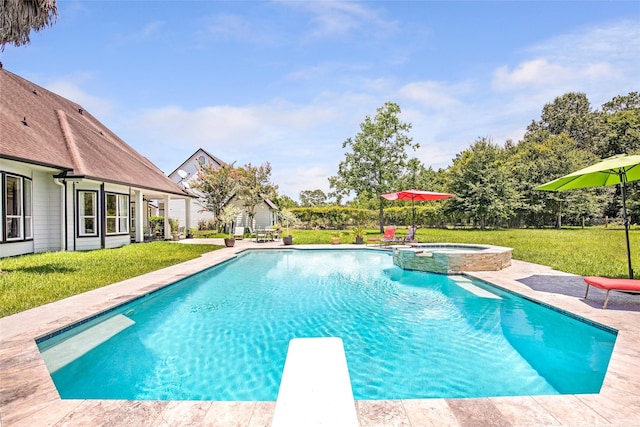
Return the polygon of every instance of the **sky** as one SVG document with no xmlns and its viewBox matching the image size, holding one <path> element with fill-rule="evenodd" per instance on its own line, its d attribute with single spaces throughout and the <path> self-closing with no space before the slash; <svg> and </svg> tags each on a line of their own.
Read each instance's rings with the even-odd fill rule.
<svg viewBox="0 0 640 427">
<path fill-rule="evenodd" d="M 58 0 L 59 18 L 53 26 L 32 34 L 29 46 L 7 45 L 0 55 L 4 68 L 79 104 L 168 175 L 200 147 L 228 163 L 260 165 L 268 161 L 272 166 L 272 181 L 279 186 L 278 192 L 298 200 L 300 191 L 320 189 L 329 193 L 328 177 L 335 175 L 345 154 L 343 142 L 359 133 L 361 123 L 389 100 L 401 106 L 401 119 L 413 125 L 410 135 L 421 147 L 409 154 L 435 169 L 448 167 L 454 158 L 482 136 L 499 143 L 520 140 L 531 121 L 540 119 L 543 106 L 567 92 L 584 92 L 595 110 L 616 96 L 640 90 L 640 1 L 239 1 L 82 1 Z"/>
</svg>

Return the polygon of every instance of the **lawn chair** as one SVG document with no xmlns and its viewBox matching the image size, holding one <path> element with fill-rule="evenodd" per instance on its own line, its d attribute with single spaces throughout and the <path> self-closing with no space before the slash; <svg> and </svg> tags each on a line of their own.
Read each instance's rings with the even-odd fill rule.
<svg viewBox="0 0 640 427">
<path fill-rule="evenodd" d="M 264 228 L 256 228 L 255 230 L 256 242 L 266 242 L 267 240 L 267 230 Z"/>
<path fill-rule="evenodd" d="M 415 240 L 415 235 L 417 227 L 413 226 L 409 227 L 407 235 L 401 238 L 400 237 L 392 239 L 388 241 L 385 241 L 387 245 L 391 245 L 392 243 L 405 244 L 409 244 L 414 242 Z M 384 238 L 382 239 L 384 242 Z"/>
<path fill-rule="evenodd" d="M 377 238 L 369 238 L 367 239 L 367 243 L 372 243 L 377 244 L 380 246 L 384 246 L 389 243 L 394 241 L 395 237 L 396 227 L 387 227 L 384 232 L 384 236 Z"/>
<path fill-rule="evenodd" d="M 415 241 L 415 235 L 417 227 L 413 226 L 409 228 L 407 236 L 406 235 L 402 243 L 414 243 Z"/>
<path fill-rule="evenodd" d="M 244 226 L 236 226 L 234 229 L 234 238 L 239 239 L 243 239 L 245 230 Z"/>
</svg>

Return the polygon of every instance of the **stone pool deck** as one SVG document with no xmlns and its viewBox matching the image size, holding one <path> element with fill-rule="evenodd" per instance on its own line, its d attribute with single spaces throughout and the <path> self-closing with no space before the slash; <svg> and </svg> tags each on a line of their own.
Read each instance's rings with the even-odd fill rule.
<svg viewBox="0 0 640 427">
<path fill-rule="evenodd" d="M 61 400 L 35 344 L 35 338 L 88 317 L 142 294 L 147 293 L 234 256 L 238 252 L 247 248 L 283 247 L 281 242 L 259 243 L 244 240 L 237 241 L 236 247 L 215 251 L 193 260 L 30 310 L 0 319 L 0 426 L 7 426 L 247 426 L 270 426 L 276 402 L 140 401 L 104 400 Z M 640 296 L 612 292 L 607 310 L 603 310 L 604 291 L 591 289 L 588 300 L 583 300 L 585 286 L 581 277 L 556 271 L 544 266 L 514 260 L 511 266 L 501 271 L 475 272 L 470 275 L 614 328 L 619 332 L 602 390 L 599 394 L 507 397 L 468 399 L 428 399 L 381 401 L 355 401 L 360 426 L 535 426 L 582 426 L 603 425 L 626 426 L 640 425 Z M 330 248 L 354 248 L 354 245 L 337 245 Z M 325 244 L 304 247 L 330 247 Z M 183 243 L 199 243 L 194 239 Z"/>
</svg>

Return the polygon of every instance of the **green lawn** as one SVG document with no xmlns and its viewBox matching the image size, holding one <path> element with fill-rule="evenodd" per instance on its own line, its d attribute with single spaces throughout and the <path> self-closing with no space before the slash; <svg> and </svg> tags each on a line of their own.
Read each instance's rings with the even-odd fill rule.
<svg viewBox="0 0 640 427">
<path fill-rule="evenodd" d="M 123 248 L 85 252 L 56 252 L 30 255 L 0 260 L 0 318 L 5 316 L 129 278 L 195 258 L 206 252 L 222 248 L 214 245 L 184 245 L 166 242 L 129 245 Z M 417 235 L 419 242 L 480 243 L 511 247 L 515 259 L 551 266 L 558 270 L 581 275 L 594 275 L 627 278 L 626 248 L 623 228 L 613 228 L 593 227 L 584 229 L 568 228 L 559 230 L 545 229 L 468 230 L 419 229 Z M 292 230 L 294 244 L 323 243 L 329 244 L 334 231 Z M 640 273 L 640 229 L 636 227 L 630 233 L 634 269 Z M 355 237 L 348 231 L 343 231 L 341 243 L 353 243 Z M 369 229 L 366 237 L 380 236 L 377 230 Z M 406 230 L 399 229 L 397 235 L 402 236 L 406 234 Z"/>
<path fill-rule="evenodd" d="M 547 229 L 523 229 L 479 230 L 418 229 L 416 236 L 419 242 L 440 242 L 489 244 L 514 248 L 512 256 L 516 259 L 550 266 L 558 270 L 581 275 L 595 275 L 624 278 L 628 277 L 624 229 L 620 227 L 616 228 L 592 227 L 583 229 L 579 228 Z M 332 231 L 295 230 L 290 233 L 294 236 L 294 244 L 319 243 L 331 243 Z M 630 231 L 632 262 L 638 278 L 640 271 L 640 228 L 636 227 Z M 341 237 L 341 243 L 353 243 L 355 237 L 346 230 Z M 378 230 L 368 229 L 366 237 L 380 236 Z M 407 229 L 399 229 L 396 235 L 401 237 L 406 235 Z"/>
<path fill-rule="evenodd" d="M 224 247 L 211 245 L 185 245 L 166 242 L 152 242 L 154 243 L 135 244 L 116 249 L 110 249 L 82 252 L 51 252 L 4 259 L 0 260 L 0 318 L 5 316 L 61 299 L 195 258 L 202 254 Z"/>
</svg>

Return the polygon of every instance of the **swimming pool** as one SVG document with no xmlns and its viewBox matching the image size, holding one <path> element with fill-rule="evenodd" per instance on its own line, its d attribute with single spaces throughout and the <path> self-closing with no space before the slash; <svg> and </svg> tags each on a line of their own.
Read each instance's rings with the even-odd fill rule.
<svg viewBox="0 0 640 427">
<path fill-rule="evenodd" d="M 390 399 L 432 397 L 468 397 L 599 392 L 615 340 L 613 331 L 589 324 L 463 276 L 447 276 L 400 270 L 387 252 L 333 250 L 253 251 L 235 260 L 194 275 L 174 285 L 108 313 L 108 320 L 96 319 L 38 344 L 62 398 L 193 400 L 275 400 L 290 338 L 309 336 L 337 336 L 343 338 L 355 399 Z"/>
</svg>

